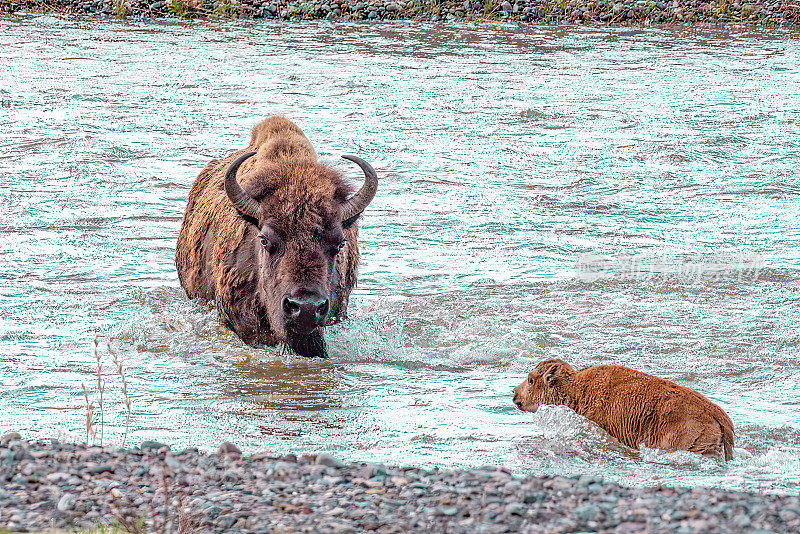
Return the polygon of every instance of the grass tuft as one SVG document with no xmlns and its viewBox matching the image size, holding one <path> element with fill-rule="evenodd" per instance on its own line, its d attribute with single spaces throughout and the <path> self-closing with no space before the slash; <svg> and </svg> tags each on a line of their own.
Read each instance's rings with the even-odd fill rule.
<svg viewBox="0 0 800 534">
<path fill-rule="evenodd" d="M 82 386 L 85 403 L 86 417 L 85 421 L 86 433 L 86 444 L 96 444 L 103 445 L 104 437 L 104 412 L 105 404 L 104 395 L 106 383 L 101 353 L 99 349 L 100 337 L 98 333 L 93 340 L 93 353 L 96 363 L 97 385 L 97 392 L 95 398 L 90 398 L 89 390 L 83 382 Z M 123 364 L 117 353 L 107 343 L 107 349 L 115 371 L 120 379 L 120 389 L 126 418 L 122 446 L 125 446 L 130 424 L 131 412 L 131 400 L 129 395 L 128 382 Z M 97 416 L 99 412 L 99 422 Z"/>
<path fill-rule="evenodd" d="M 130 13 L 130 8 L 127 0 L 115 0 L 113 9 L 116 17 L 123 20 L 127 18 Z"/>
<path fill-rule="evenodd" d="M 236 19 L 242 10 L 242 5 L 240 1 L 236 0 L 221 0 L 218 4 L 214 11 L 215 15 L 220 18 L 229 19 Z"/>
</svg>

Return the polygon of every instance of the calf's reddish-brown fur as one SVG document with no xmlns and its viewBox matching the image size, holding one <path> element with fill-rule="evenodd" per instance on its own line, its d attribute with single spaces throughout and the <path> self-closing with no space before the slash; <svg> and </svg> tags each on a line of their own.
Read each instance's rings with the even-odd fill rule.
<svg viewBox="0 0 800 534">
<path fill-rule="evenodd" d="M 732 459 L 734 434 L 732 421 L 723 410 L 695 391 L 666 380 L 621 366 L 611 365 L 600 365 L 577 370 L 562 360 L 552 359 L 540 363 L 514 391 L 514 403 L 523 411 L 535 412 L 540 405 L 565 405 L 598 425 L 625 445 L 637 449 L 639 445 L 671 451 L 686 450 L 710 457 L 717 457 L 723 454 L 726 461 Z"/>
<path fill-rule="evenodd" d="M 322 332 L 292 332 L 286 327 L 281 306 L 283 298 L 293 290 L 310 288 L 329 299 L 328 324 L 344 316 L 351 290 L 355 284 L 359 258 L 356 217 L 342 221 L 342 206 L 354 192 L 337 170 L 319 163 L 311 143 L 296 125 L 283 117 L 270 117 L 254 127 L 248 147 L 207 164 L 197 178 L 190 193 L 176 248 L 176 266 L 181 284 L 189 297 L 214 300 L 227 325 L 244 341 L 253 345 L 273 345 L 283 342 L 298 353 L 307 356 L 325 356 Z M 242 163 L 235 178 L 243 191 L 257 202 L 257 218 L 244 216 L 226 195 L 225 174 L 232 162 L 247 152 L 257 153 Z"/>
</svg>

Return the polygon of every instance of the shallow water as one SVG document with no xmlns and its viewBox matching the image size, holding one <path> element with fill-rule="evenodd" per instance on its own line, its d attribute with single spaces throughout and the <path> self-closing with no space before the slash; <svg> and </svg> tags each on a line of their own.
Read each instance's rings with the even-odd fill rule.
<svg viewBox="0 0 800 534">
<path fill-rule="evenodd" d="M 126 365 L 133 410 L 127 443 L 151 439 L 211 450 L 227 439 L 250 451 L 330 451 L 340 459 L 452 467 L 503 464 L 521 474 L 595 474 L 627 484 L 705 485 L 792 493 L 800 482 L 800 245 L 800 43 L 785 35 L 723 31 L 441 26 L 406 24 L 130 23 L 23 16 L 0 18 L 0 429 L 16 429 L 28 436 L 85 440 L 83 383 L 94 398 L 97 386 L 91 341 L 98 332 L 106 382 L 103 442 L 121 445 L 126 420 L 106 341 Z M 206 162 L 246 143 L 250 126 L 269 114 L 284 114 L 302 126 L 322 157 L 360 180 L 359 170 L 337 156 L 353 152 L 372 162 L 381 177 L 379 193 L 361 223 L 362 266 L 347 322 L 328 331 L 330 360 L 314 361 L 246 347 L 219 324 L 214 310 L 184 298 L 173 265 L 174 246 L 191 182 Z M 624 448 L 563 407 L 522 414 L 511 405 L 511 390 L 539 360 L 560 357 L 578 366 L 618 362 L 698 389 L 726 410 L 737 426 L 736 459 L 726 466 L 685 453 L 665 454 Z"/>
</svg>

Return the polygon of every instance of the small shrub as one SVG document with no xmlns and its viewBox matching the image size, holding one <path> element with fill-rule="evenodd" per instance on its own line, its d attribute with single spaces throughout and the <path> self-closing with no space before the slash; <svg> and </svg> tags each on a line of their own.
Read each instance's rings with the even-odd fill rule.
<svg viewBox="0 0 800 534">
<path fill-rule="evenodd" d="M 126 19 L 130 13 L 130 9 L 127 0 L 115 0 L 113 9 L 115 16 L 121 19 Z"/>
<path fill-rule="evenodd" d="M 172 13 L 181 18 L 191 18 L 197 16 L 206 15 L 210 14 L 203 0 L 172 0 L 170 8 Z"/>
<path fill-rule="evenodd" d="M 232 19 L 237 18 L 242 9 L 242 4 L 237 0 L 222 0 L 216 5 L 215 14 L 221 18 Z"/>
</svg>

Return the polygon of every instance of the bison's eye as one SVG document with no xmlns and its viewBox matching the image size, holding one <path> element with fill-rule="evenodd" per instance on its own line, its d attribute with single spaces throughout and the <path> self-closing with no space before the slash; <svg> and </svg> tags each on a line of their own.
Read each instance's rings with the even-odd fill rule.
<svg viewBox="0 0 800 534">
<path fill-rule="evenodd" d="M 335 245 L 328 249 L 328 253 L 332 256 L 334 256 L 339 253 L 346 244 L 346 240 L 343 239 L 343 240 Z"/>
<path fill-rule="evenodd" d="M 528 382 L 531 386 L 533 383 L 533 378 L 531 377 L 528 378 Z"/>
<path fill-rule="evenodd" d="M 261 244 L 270 256 L 278 255 L 282 253 L 282 249 L 281 242 L 276 239 L 274 240 L 267 237 L 263 235 L 259 235 L 259 239 Z"/>
</svg>

